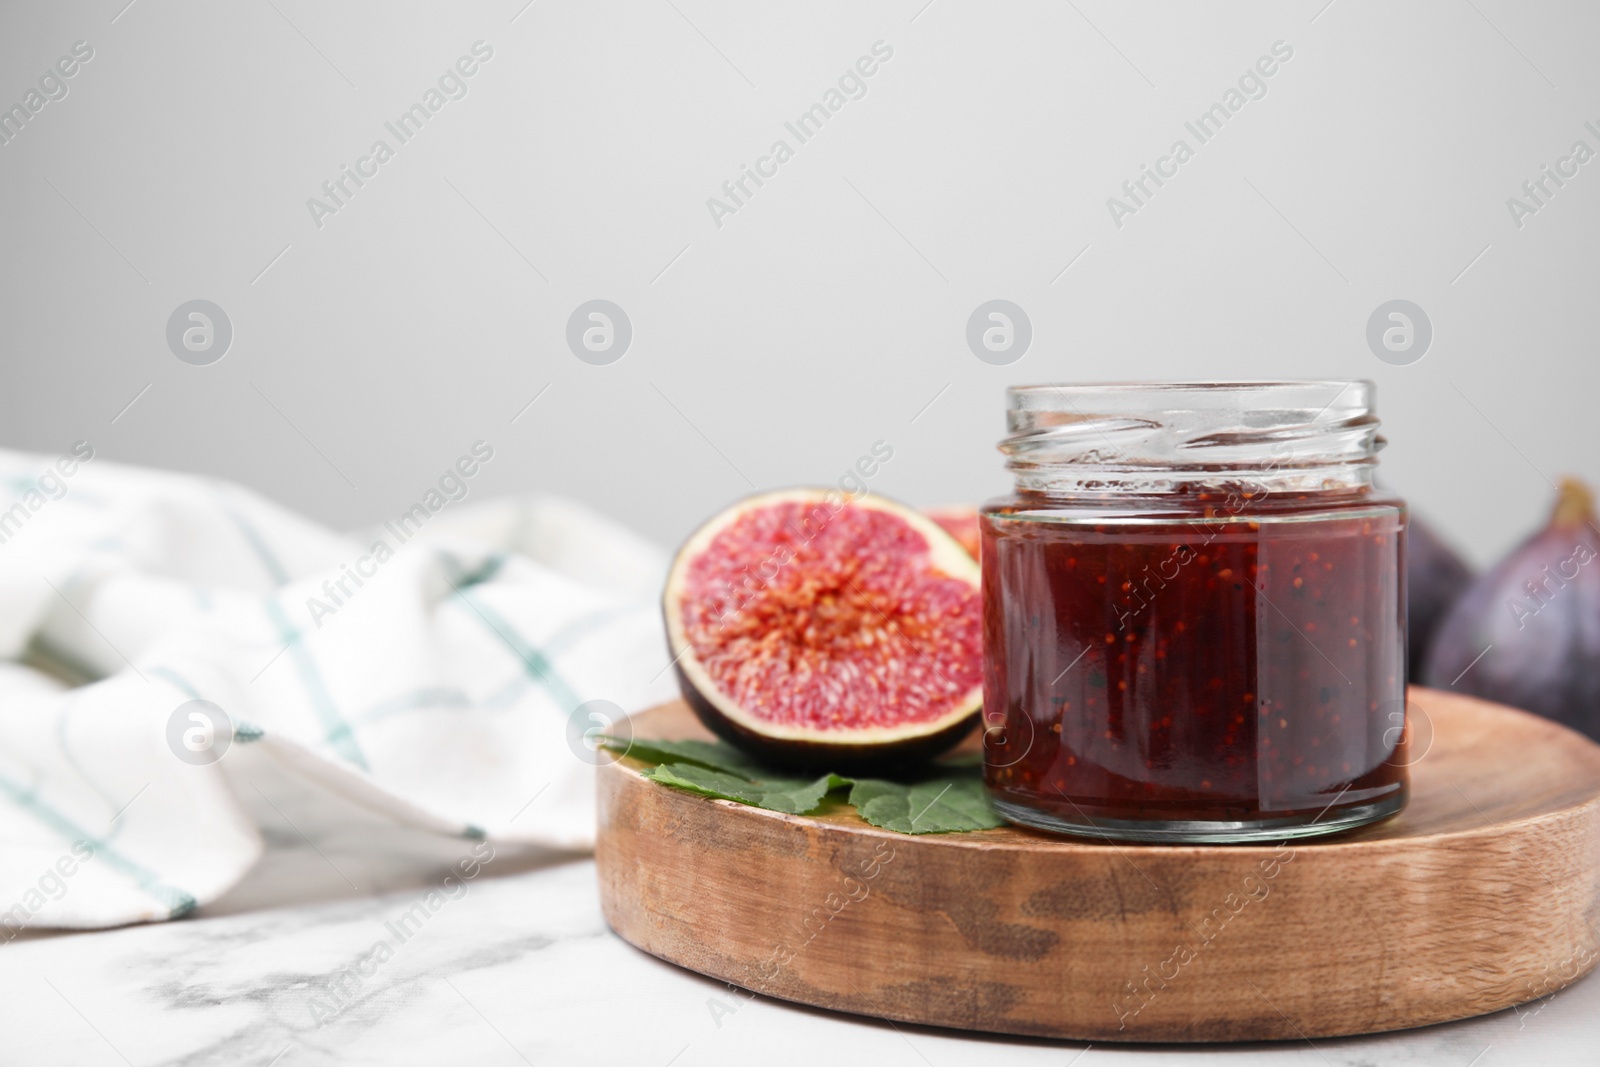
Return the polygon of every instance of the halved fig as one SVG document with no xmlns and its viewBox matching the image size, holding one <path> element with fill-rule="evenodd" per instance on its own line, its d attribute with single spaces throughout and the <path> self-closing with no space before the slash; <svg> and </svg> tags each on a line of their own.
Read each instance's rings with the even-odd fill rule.
<svg viewBox="0 0 1600 1067">
<path fill-rule="evenodd" d="M 960 543 L 963 548 L 976 560 L 979 556 L 981 539 L 978 522 L 978 512 L 975 507 L 964 505 L 954 505 L 925 509 L 924 513 Z"/>
<path fill-rule="evenodd" d="M 684 698 L 713 732 L 770 764 L 844 772 L 883 769 L 915 763 L 948 749 L 972 729 L 982 700 L 982 625 L 978 565 L 941 526 L 913 509 L 875 496 L 851 500 L 836 490 L 794 489 L 747 497 L 704 524 L 679 550 L 669 572 L 663 603 L 669 641 Z"/>
</svg>

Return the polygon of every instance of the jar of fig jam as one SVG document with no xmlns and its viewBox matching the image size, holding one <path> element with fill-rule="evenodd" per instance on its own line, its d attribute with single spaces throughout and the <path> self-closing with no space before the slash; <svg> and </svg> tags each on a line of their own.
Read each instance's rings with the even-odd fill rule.
<svg viewBox="0 0 1600 1067">
<path fill-rule="evenodd" d="M 1372 486 L 1380 438 L 1370 381 L 1029 385 L 1008 390 L 1008 437 L 1000 446 L 1015 477 L 1015 495 L 985 504 L 980 521 L 985 636 L 985 775 L 995 805 L 1008 820 L 1044 830 L 1139 841 L 1232 842 L 1323 834 L 1371 822 L 1401 810 L 1408 792 L 1405 714 L 1404 503 Z"/>
</svg>

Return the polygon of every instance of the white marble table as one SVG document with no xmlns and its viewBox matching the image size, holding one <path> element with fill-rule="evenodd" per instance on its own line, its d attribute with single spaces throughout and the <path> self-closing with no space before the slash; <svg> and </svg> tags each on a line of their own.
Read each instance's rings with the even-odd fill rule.
<svg viewBox="0 0 1600 1067">
<path fill-rule="evenodd" d="M 903 1027 L 736 994 L 721 984 L 652 959 L 611 935 L 599 913 L 593 863 L 581 857 L 498 855 L 425 918 L 395 927 L 472 846 L 429 840 L 315 798 L 257 813 L 271 838 L 262 864 L 231 894 L 184 921 L 90 933 L 26 933 L 0 948 L 0 1064 L 250 1064 L 627 1064 L 631 1066 L 846 1063 L 914 1067 L 987 1064 L 1097 1067 L 1114 1063 L 1369 1065 L 1433 1064 L 1478 1067 L 1595 1063 L 1600 1040 L 1600 979 L 1592 976 L 1542 1002 L 1480 1019 L 1373 1038 L 1233 1046 L 1090 1046 Z M 330 989 L 343 966 L 346 970 L 344 999 Z M 398 947 L 381 960 L 371 950 L 381 940 Z"/>
</svg>

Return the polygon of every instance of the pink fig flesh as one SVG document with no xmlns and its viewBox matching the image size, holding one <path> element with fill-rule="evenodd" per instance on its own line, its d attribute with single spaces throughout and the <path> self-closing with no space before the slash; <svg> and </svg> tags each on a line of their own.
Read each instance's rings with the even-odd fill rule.
<svg viewBox="0 0 1600 1067">
<path fill-rule="evenodd" d="M 844 771 L 874 770 L 915 762 L 945 750 L 971 730 L 982 698 L 982 625 L 977 564 L 939 525 L 914 510 L 875 496 L 851 501 L 835 491 L 802 489 L 765 494 L 741 501 L 703 526 L 680 550 L 671 568 L 662 606 L 684 698 L 713 732 L 774 765 Z"/>
</svg>

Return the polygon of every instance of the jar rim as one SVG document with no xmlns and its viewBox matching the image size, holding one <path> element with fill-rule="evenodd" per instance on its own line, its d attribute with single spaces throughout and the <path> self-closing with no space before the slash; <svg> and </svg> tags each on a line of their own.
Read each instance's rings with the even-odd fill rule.
<svg viewBox="0 0 1600 1067">
<path fill-rule="evenodd" d="M 1376 387 L 1372 379 L 1263 379 L 1259 380 L 1239 379 L 1226 381 L 1172 380 L 1041 383 L 1009 386 L 1006 394 L 1012 407 L 1032 407 L 1036 405 L 1016 402 L 1054 395 L 1074 398 L 1101 395 L 1136 397 L 1143 394 L 1168 400 L 1178 395 L 1189 394 L 1211 403 L 1235 396 L 1255 400 L 1276 396 L 1287 402 L 1298 397 L 1307 401 L 1320 394 L 1328 396 L 1328 405 L 1349 395 L 1346 407 L 1371 407 Z"/>
<path fill-rule="evenodd" d="M 1160 379 L 1124 378 L 1101 382 L 1036 382 L 1030 386 L 1010 386 L 1015 390 L 1044 389 L 1145 389 L 1252 389 L 1259 386 L 1353 386 L 1359 382 L 1371 384 L 1371 378 L 1230 378 L 1218 380 L 1176 378 Z"/>
<path fill-rule="evenodd" d="M 1372 384 L 1372 379 L 1266 379 L 1192 380 L 1177 379 L 1165 380 L 1141 380 L 1130 379 L 1096 382 L 1042 383 L 1010 386 L 1013 391 L 1050 390 L 1064 388 L 1105 389 L 1217 389 L 1289 386 L 1347 386 L 1353 384 Z"/>
</svg>

